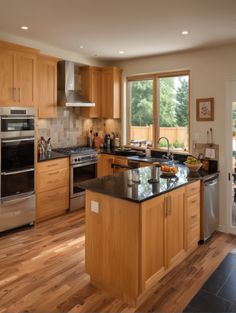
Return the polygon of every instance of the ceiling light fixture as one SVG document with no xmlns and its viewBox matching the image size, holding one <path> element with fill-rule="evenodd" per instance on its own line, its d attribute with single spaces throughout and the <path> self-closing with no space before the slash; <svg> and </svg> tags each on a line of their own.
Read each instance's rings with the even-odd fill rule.
<svg viewBox="0 0 236 313">
<path fill-rule="evenodd" d="M 118 53 L 121 55 L 125 53 L 123 50 L 120 50 Z"/>
<path fill-rule="evenodd" d="M 21 29 L 24 30 L 28 30 L 28 26 L 21 26 Z"/>
<path fill-rule="evenodd" d="M 82 49 L 85 47 L 82 45 L 80 45 L 79 48 Z"/>
<path fill-rule="evenodd" d="M 186 30 L 184 30 L 183 32 L 182 30 L 182 35 L 188 35 L 190 33 Z"/>
</svg>

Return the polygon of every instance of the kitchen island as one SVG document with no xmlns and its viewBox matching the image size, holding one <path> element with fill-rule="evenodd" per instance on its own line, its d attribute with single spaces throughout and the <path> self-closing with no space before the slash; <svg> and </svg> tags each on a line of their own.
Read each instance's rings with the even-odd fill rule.
<svg viewBox="0 0 236 313">
<path fill-rule="evenodd" d="M 140 178 L 140 183 L 131 183 L 128 171 L 87 181 L 80 185 L 86 189 L 86 226 L 85 259 L 86 272 L 90 275 L 91 281 L 94 285 L 125 301 L 132 306 L 136 306 L 143 302 L 150 292 L 156 287 L 159 280 L 192 252 L 197 247 L 200 236 L 200 182 L 198 177 L 189 178 L 186 174 L 186 169 L 182 168 L 176 177 L 168 178 L 161 177 L 158 183 L 150 183 L 152 167 L 146 167 L 133 170 L 137 171 Z"/>
</svg>

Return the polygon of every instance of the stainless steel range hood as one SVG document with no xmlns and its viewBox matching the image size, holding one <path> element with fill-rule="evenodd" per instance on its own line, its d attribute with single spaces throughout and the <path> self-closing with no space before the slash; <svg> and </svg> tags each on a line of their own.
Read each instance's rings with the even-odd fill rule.
<svg viewBox="0 0 236 313">
<path fill-rule="evenodd" d="M 64 61 L 64 60 L 58 62 L 58 68 L 57 66 L 58 76 L 57 82 L 58 86 L 57 97 L 57 101 L 58 105 L 62 106 L 71 107 L 94 107 L 95 105 L 96 104 L 89 101 L 82 96 L 79 91 L 74 90 L 74 63 L 69 61 Z"/>
</svg>

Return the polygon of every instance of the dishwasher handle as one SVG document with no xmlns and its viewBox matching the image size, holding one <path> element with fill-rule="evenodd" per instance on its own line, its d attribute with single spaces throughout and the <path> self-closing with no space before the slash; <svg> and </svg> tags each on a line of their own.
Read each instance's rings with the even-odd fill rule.
<svg viewBox="0 0 236 313">
<path fill-rule="evenodd" d="M 215 180 L 211 180 L 204 183 L 205 186 L 213 186 L 217 184 L 218 183 L 218 179 L 213 179 Z"/>
</svg>

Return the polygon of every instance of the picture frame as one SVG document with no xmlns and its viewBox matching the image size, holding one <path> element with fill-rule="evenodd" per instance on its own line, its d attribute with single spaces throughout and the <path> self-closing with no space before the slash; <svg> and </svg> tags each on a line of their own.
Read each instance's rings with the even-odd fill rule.
<svg viewBox="0 0 236 313">
<path fill-rule="evenodd" d="M 196 99 L 196 111 L 197 109 L 196 115 L 197 121 L 214 121 L 214 98 L 198 98 L 200 99 Z"/>
</svg>

